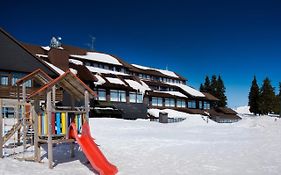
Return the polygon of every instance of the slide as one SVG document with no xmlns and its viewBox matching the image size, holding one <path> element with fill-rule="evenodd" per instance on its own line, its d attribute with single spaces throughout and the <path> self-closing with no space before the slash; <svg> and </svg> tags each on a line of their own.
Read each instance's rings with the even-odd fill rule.
<svg viewBox="0 0 281 175">
<path fill-rule="evenodd" d="M 118 171 L 117 167 L 111 164 L 106 158 L 100 150 L 96 144 L 91 136 L 89 126 L 87 122 L 85 122 L 82 127 L 82 134 L 78 135 L 77 129 L 75 123 L 71 123 L 69 131 L 69 138 L 71 138 L 76 139 L 76 140 L 81 147 L 85 155 L 91 164 L 94 169 L 102 175 L 115 175 Z"/>
</svg>

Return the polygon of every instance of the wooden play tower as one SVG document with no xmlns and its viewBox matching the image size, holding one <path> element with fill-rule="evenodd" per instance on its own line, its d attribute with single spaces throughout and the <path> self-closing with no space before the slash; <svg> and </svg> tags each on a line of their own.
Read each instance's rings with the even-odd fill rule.
<svg viewBox="0 0 281 175">
<path fill-rule="evenodd" d="M 71 152 L 71 156 L 73 156 L 73 144 L 76 140 L 67 138 L 68 132 L 68 128 L 71 123 L 75 123 L 78 133 L 81 133 L 81 130 L 83 123 L 88 122 L 90 109 L 89 102 L 90 99 L 95 97 L 95 93 L 75 75 L 69 71 L 66 72 L 62 75 L 55 79 L 53 79 L 41 70 L 39 69 L 17 81 L 18 93 L 17 91 L 18 98 L 18 102 L 15 108 L 15 116 L 16 122 L 7 133 L 3 134 L 3 124 L 2 107 L 4 107 L 0 99 L 0 157 L 3 157 L 3 145 L 8 141 L 10 137 L 17 133 L 18 142 L 22 142 L 24 151 L 26 151 L 27 145 L 27 130 L 31 128 L 34 130 L 34 155 L 31 159 L 38 162 L 41 160 L 41 154 L 40 150 L 41 145 L 46 144 L 48 145 L 48 152 L 49 168 L 53 168 L 53 144 L 70 143 Z M 35 91 L 30 94 L 27 94 L 25 83 L 30 80 L 36 81 L 41 86 Z M 68 103 L 68 106 L 63 106 L 62 103 Z M 75 106 L 75 104 L 80 104 L 79 106 Z"/>
</svg>

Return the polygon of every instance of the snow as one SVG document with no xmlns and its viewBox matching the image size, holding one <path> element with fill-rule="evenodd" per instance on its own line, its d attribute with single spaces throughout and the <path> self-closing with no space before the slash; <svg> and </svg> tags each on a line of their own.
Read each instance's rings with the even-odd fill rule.
<svg viewBox="0 0 281 175">
<path fill-rule="evenodd" d="M 153 116 L 158 118 L 159 116 L 159 112 L 163 112 L 168 114 L 168 117 L 173 118 L 186 118 L 190 116 L 191 115 L 184 112 L 177 111 L 172 109 L 162 109 L 162 110 L 154 108 L 150 108 L 152 109 L 148 109 L 148 113 Z"/>
<path fill-rule="evenodd" d="M 50 49 L 50 46 L 41 46 L 41 48 L 47 51 L 51 50 Z"/>
<path fill-rule="evenodd" d="M 132 64 L 132 66 L 133 66 L 140 69 L 147 70 L 154 70 L 159 72 L 165 75 L 176 78 L 179 78 L 174 72 L 167 70 L 153 68 L 139 65 L 135 64 Z"/>
<path fill-rule="evenodd" d="M 77 75 L 77 70 L 72 68 L 70 68 L 70 70 L 73 74 Z"/>
<path fill-rule="evenodd" d="M 117 65 L 121 65 L 122 67 L 122 65 L 117 59 L 110 55 L 102 53 L 92 52 L 87 52 L 86 55 L 69 55 L 72 57 L 84 59 L 94 61 L 106 63 Z"/>
<path fill-rule="evenodd" d="M 48 55 L 42 54 L 34 54 L 38 57 L 41 57 L 48 58 Z"/>
<path fill-rule="evenodd" d="M 116 84 L 125 85 L 126 87 L 126 85 L 123 81 L 118 78 L 106 77 L 107 80 L 111 83 Z"/>
<path fill-rule="evenodd" d="M 96 74 L 95 77 L 99 80 L 96 82 L 94 82 L 94 84 L 99 85 L 101 85 L 105 83 L 106 82 L 100 75 Z"/>
<path fill-rule="evenodd" d="M 181 97 L 188 98 L 188 97 L 180 92 L 176 91 L 158 91 L 154 90 L 154 92 L 164 93 L 179 97 Z"/>
<path fill-rule="evenodd" d="M 200 115 L 190 115 L 186 114 L 186 120 L 178 123 L 163 124 L 146 120 L 135 120 L 137 121 L 103 118 L 96 118 L 90 119 L 91 133 L 99 147 L 108 160 L 119 168 L 119 175 L 126 175 L 130 174 L 139 175 L 150 174 L 165 175 L 169 174 L 180 175 L 190 174 L 211 175 L 224 175 L 228 174 L 235 175 L 279 175 L 281 171 L 281 154 L 280 150 L 281 142 L 281 119 L 267 116 L 253 117 L 245 117 L 237 123 L 227 124 L 220 124 L 212 122 L 207 123 L 202 119 Z M 75 145 L 75 158 L 70 158 L 69 149 L 69 144 L 60 144 L 54 148 L 54 159 L 57 165 L 52 170 L 48 169 L 48 164 L 46 156 L 46 146 L 41 150 L 43 155 L 42 163 L 26 162 L 13 159 L 13 156 L 6 158 L 0 160 L 0 174 L 11 175 L 32 174 L 36 175 L 47 174 L 61 175 L 66 174 L 88 175 L 93 174 L 92 169 L 78 145 Z"/>
<path fill-rule="evenodd" d="M 141 84 L 134 80 L 129 79 L 125 79 L 125 80 L 129 85 L 131 87 L 136 90 L 137 90 L 142 94 L 146 93 L 144 92 L 147 91 L 151 90 L 144 82 L 140 82 L 143 84 Z"/>
<path fill-rule="evenodd" d="M 46 61 L 43 61 L 47 64 L 58 73 L 61 75 L 65 73 L 64 71 L 52 64 Z"/>
<path fill-rule="evenodd" d="M 86 66 L 91 72 L 98 73 L 108 74 L 121 75 L 129 75 L 122 72 L 118 72 L 104 69 L 91 66 Z"/>
<path fill-rule="evenodd" d="M 119 109 L 115 109 L 110 107 L 96 107 L 93 109 L 102 110 L 117 110 Z"/>
<path fill-rule="evenodd" d="M 243 106 L 239 107 L 236 109 L 235 110 L 237 113 L 242 114 L 252 114 L 249 110 L 250 107 L 248 106 Z"/>
<path fill-rule="evenodd" d="M 199 91 L 189 86 L 184 84 L 168 83 L 167 84 L 179 87 L 180 88 L 189 94 L 195 97 L 205 97 L 205 95 Z"/>
<path fill-rule="evenodd" d="M 83 62 L 75 59 L 69 59 L 69 62 L 77 65 L 83 65 Z"/>
</svg>

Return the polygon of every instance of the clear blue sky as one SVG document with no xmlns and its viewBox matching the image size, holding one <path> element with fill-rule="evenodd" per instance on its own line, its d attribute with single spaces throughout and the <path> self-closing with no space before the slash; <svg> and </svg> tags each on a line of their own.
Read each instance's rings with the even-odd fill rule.
<svg viewBox="0 0 281 175">
<path fill-rule="evenodd" d="M 13 1 L 1 2 L 0 25 L 17 39 L 24 42 L 48 46 L 51 36 L 61 36 L 63 43 L 87 48 L 87 43 L 91 42 L 89 35 L 96 36 L 95 46 L 96 50 L 114 54 L 122 58 L 128 62 L 165 69 L 167 65 L 169 70 L 175 71 L 188 79 L 188 83 L 197 89 L 206 75 L 220 74 L 225 82 L 229 106 L 234 107 L 247 104 L 248 93 L 253 76 L 257 75 L 259 83 L 267 76 L 272 80 L 272 84 L 277 88 L 278 83 L 281 79 L 280 59 L 281 53 L 281 0 L 255 0 L 251 1 L 243 0 L 205 0 L 179 1 L 175 0 L 159 1 L 115 1 L 100 0 L 84 1 L 80 0 L 75 3 L 70 1 L 35 1 L 17 2 Z"/>
</svg>

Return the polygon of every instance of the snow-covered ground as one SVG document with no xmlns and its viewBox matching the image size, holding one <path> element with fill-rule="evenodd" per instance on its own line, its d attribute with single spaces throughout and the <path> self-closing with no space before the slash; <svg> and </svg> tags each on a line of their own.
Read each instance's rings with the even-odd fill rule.
<svg viewBox="0 0 281 175">
<path fill-rule="evenodd" d="M 206 123 L 199 115 L 190 115 L 184 122 L 164 124 L 144 120 L 130 121 L 118 119 L 90 119 L 91 131 L 93 136 L 108 160 L 117 166 L 119 170 L 119 174 L 125 175 L 170 174 L 184 175 L 188 174 L 211 175 L 224 175 L 228 174 L 235 175 L 265 175 L 280 174 L 281 170 L 281 120 L 266 116 L 254 117 L 248 117 L 244 114 L 238 123 L 228 124 L 220 124 L 213 122 Z M 67 174 L 94 174 L 78 146 L 76 146 L 76 157 L 70 160 L 68 151 L 69 146 L 66 144 L 55 147 L 55 159 L 57 164 L 53 170 L 49 170 L 46 157 L 43 158 L 43 163 L 23 162 L 11 158 L 0 159 L 0 174 L 8 175 L 23 174 L 58 174 L 62 175 Z"/>
</svg>

